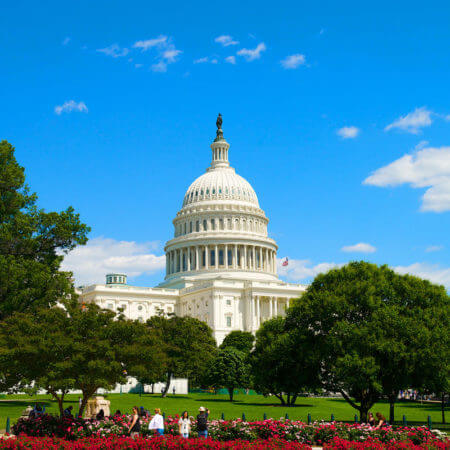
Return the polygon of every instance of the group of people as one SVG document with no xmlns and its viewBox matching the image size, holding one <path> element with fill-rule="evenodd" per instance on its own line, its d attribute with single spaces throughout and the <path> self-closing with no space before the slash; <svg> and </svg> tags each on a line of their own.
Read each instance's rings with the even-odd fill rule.
<svg viewBox="0 0 450 450">
<path fill-rule="evenodd" d="M 379 412 L 377 412 L 374 417 L 373 412 L 369 412 L 367 421 L 369 425 L 370 425 L 375 429 L 380 429 L 388 425 L 385 417 Z"/>
<path fill-rule="evenodd" d="M 133 409 L 133 413 L 132 420 L 128 428 L 128 431 L 131 437 L 136 438 L 140 434 L 142 426 L 141 419 L 147 415 L 147 412 L 142 408 L 135 406 Z M 210 411 L 202 406 L 199 410 L 196 420 L 198 436 L 206 438 L 208 435 L 208 418 Z M 161 410 L 157 407 L 154 411 L 155 413 L 151 418 L 148 426 L 149 430 L 154 431 L 155 435 L 164 435 L 164 418 L 161 414 Z M 189 438 L 194 419 L 190 417 L 187 411 L 184 411 L 179 418 L 178 425 L 179 434 L 185 438 Z"/>
</svg>

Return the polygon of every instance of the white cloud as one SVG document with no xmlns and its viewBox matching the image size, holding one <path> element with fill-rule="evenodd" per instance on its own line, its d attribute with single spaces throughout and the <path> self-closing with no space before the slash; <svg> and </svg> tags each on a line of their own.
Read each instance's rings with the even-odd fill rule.
<svg viewBox="0 0 450 450">
<path fill-rule="evenodd" d="M 62 45 L 64 46 L 68 44 L 71 40 L 71 38 L 69 37 L 65 37 L 63 41 L 62 40 Z"/>
<path fill-rule="evenodd" d="M 376 252 L 376 247 L 375 247 L 370 244 L 361 242 L 356 244 L 347 246 L 343 246 L 340 250 L 344 252 L 355 253 L 372 253 Z"/>
<path fill-rule="evenodd" d="M 150 49 L 156 49 L 157 54 L 156 61 L 158 61 L 151 66 L 152 71 L 157 72 L 166 72 L 168 65 L 176 62 L 182 51 L 176 48 L 169 36 L 161 35 L 157 38 L 138 41 L 133 44 L 133 48 L 141 49 L 144 52 Z"/>
<path fill-rule="evenodd" d="M 216 38 L 215 37 L 215 42 L 220 44 L 225 47 L 232 45 L 236 45 L 240 43 L 239 42 L 235 40 L 229 35 L 222 35 Z"/>
<path fill-rule="evenodd" d="M 337 133 L 341 138 L 346 139 L 352 139 L 357 137 L 360 132 L 360 129 L 354 126 L 349 126 L 347 127 L 343 127 L 337 130 Z"/>
<path fill-rule="evenodd" d="M 342 266 L 344 264 L 328 263 L 321 263 L 314 265 L 308 260 L 301 260 L 289 259 L 287 266 L 282 266 L 283 259 L 277 259 L 277 271 L 279 276 L 290 281 L 302 281 L 309 280 L 315 277 L 317 274 L 326 272 L 333 268 Z"/>
<path fill-rule="evenodd" d="M 218 60 L 219 59 L 215 58 L 211 60 L 211 64 L 218 64 Z"/>
<path fill-rule="evenodd" d="M 176 61 L 178 55 L 182 53 L 182 51 L 177 49 L 174 47 L 169 47 L 169 48 L 164 51 L 163 50 L 162 56 L 168 63 L 172 63 Z"/>
<path fill-rule="evenodd" d="M 394 267 L 395 271 L 402 274 L 411 274 L 430 281 L 437 284 L 444 285 L 447 289 L 450 288 L 450 268 L 444 268 L 438 265 L 417 262 L 412 264 L 408 266 L 400 266 Z"/>
<path fill-rule="evenodd" d="M 159 62 L 152 65 L 151 67 L 152 71 L 156 72 L 160 72 L 163 73 L 167 71 L 167 66 L 166 62 L 162 61 L 159 61 Z"/>
<path fill-rule="evenodd" d="M 325 32 L 325 28 L 321 28 L 319 32 L 319 35 L 323 35 Z"/>
<path fill-rule="evenodd" d="M 284 69 L 295 69 L 299 67 L 300 65 L 304 65 L 305 63 L 305 56 L 302 54 L 295 54 L 288 56 L 280 62 Z"/>
<path fill-rule="evenodd" d="M 412 154 L 407 154 L 387 165 L 378 169 L 363 181 L 363 184 L 372 185 L 381 187 L 394 186 L 398 186 L 404 184 L 409 184 L 414 188 L 427 188 L 422 198 L 421 211 L 428 211 L 441 212 L 450 210 L 450 147 L 442 147 L 438 148 L 428 147 L 416 152 Z"/>
<path fill-rule="evenodd" d="M 194 64 L 196 64 L 207 63 L 208 61 L 208 57 L 205 57 L 201 58 L 194 60 Z"/>
<path fill-rule="evenodd" d="M 441 251 L 444 247 L 441 245 L 430 245 L 432 246 L 428 246 L 425 250 L 425 252 L 429 253 L 434 252 Z"/>
<path fill-rule="evenodd" d="M 260 58 L 261 57 L 261 53 L 266 50 L 266 45 L 263 43 L 259 43 L 255 49 L 247 49 L 243 48 L 237 52 L 237 55 L 242 56 L 248 61 L 252 61 Z"/>
<path fill-rule="evenodd" d="M 103 53 L 114 58 L 122 57 L 126 56 L 129 52 L 129 48 L 122 48 L 117 44 L 115 43 L 105 48 L 99 49 L 97 49 L 97 52 Z"/>
<path fill-rule="evenodd" d="M 77 103 L 73 100 L 65 101 L 63 105 L 57 105 L 54 109 L 54 110 L 57 115 L 61 115 L 64 112 L 70 112 L 74 111 L 81 112 L 88 112 L 88 109 L 85 103 L 81 101 Z"/>
<path fill-rule="evenodd" d="M 236 57 L 234 56 L 229 56 L 225 58 L 225 61 L 231 64 L 236 64 Z"/>
<path fill-rule="evenodd" d="M 422 108 L 417 108 L 413 111 L 404 116 L 402 116 L 396 120 L 392 123 L 385 127 L 385 131 L 388 131 L 392 129 L 399 129 L 406 132 L 414 134 L 418 134 L 420 132 L 421 128 L 429 126 L 432 124 L 431 116 L 433 113 L 425 107 L 420 107 Z"/>
<path fill-rule="evenodd" d="M 138 48 L 142 50 L 142 51 L 146 51 L 151 48 L 156 47 L 160 47 L 167 43 L 168 41 L 168 37 L 164 35 L 161 35 L 157 38 L 146 40 L 142 40 L 138 41 L 133 44 L 133 48 Z"/>
<path fill-rule="evenodd" d="M 73 272 L 76 281 L 76 285 L 81 285 L 95 283 L 104 283 L 106 273 L 113 272 L 125 273 L 130 277 L 135 277 L 144 274 L 150 274 L 165 270 L 165 255 L 159 256 L 152 253 L 158 246 L 157 242 L 138 243 L 131 241 L 119 241 L 102 237 L 91 239 L 85 246 L 78 246 L 65 257 L 61 269 Z"/>
<path fill-rule="evenodd" d="M 139 68 L 143 67 L 143 64 L 139 63 L 137 63 L 133 66 L 135 66 L 135 68 Z"/>
<path fill-rule="evenodd" d="M 450 115 L 447 115 L 443 118 L 447 121 L 450 121 Z"/>
</svg>

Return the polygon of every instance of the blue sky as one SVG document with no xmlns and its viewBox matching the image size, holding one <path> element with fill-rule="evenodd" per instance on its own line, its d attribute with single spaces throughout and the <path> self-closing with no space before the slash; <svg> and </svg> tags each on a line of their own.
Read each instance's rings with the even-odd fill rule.
<svg viewBox="0 0 450 450">
<path fill-rule="evenodd" d="M 252 184 L 270 221 L 269 232 L 279 243 L 279 258 L 289 256 L 290 264 L 281 274 L 286 280 L 306 282 L 323 269 L 355 259 L 365 259 L 424 276 L 450 287 L 450 56 L 450 6 L 448 2 L 312 2 L 162 2 L 118 1 L 36 2 L 22 1 L 3 5 L 0 17 L 1 83 L 0 137 L 15 144 L 17 158 L 26 168 L 28 183 L 38 193 L 40 206 L 53 211 L 73 205 L 92 229 L 90 245 L 67 258 L 66 267 L 74 270 L 79 283 L 103 280 L 104 271 L 121 270 L 134 275 L 130 282 L 144 286 L 163 280 L 163 244 L 174 234 L 171 221 L 180 207 L 187 186 L 208 167 L 217 112 L 224 114 L 223 132 L 230 144 L 230 162 Z"/>
</svg>

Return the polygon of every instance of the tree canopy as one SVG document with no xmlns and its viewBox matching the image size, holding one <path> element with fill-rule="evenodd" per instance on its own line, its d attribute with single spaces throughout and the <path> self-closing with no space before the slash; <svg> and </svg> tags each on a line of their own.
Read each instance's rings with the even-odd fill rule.
<svg viewBox="0 0 450 450">
<path fill-rule="evenodd" d="M 255 340 L 255 336 L 251 332 L 236 330 L 234 330 L 225 337 L 220 347 L 222 349 L 228 348 L 230 347 L 240 351 L 248 355 L 252 349 Z"/>
<path fill-rule="evenodd" d="M 285 318 L 277 317 L 263 323 L 256 334 L 256 342 L 255 347 L 250 356 L 252 380 L 255 389 L 265 394 L 270 394 L 276 396 L 282 404 L 290 406 L 294 404 L 300 392 L 307 390 L 315 390 L 319 385 L 317 364 L 319 360 L 312 350 L 303 348 L 301 352 L 298 352 L 285 326 Z"/>
<path fill-rule="evenodd" d="M 299 355 L 312 348 L 320 358 L 320 370 L 317 374 L 325 388 L 338 392 L 354 407 L 360 411 L 361 420 L 365 420 L 369 409 L 383 394 L 391 402 L 391 419 L 393 419 L 393 407 L 398 391 L 421 383 L 421 368 L 429 362 L 420 359 L 428 355 L 420 349 L 430 340 L 428 336 L 432 328 L 448 329 L 449 298 L 444 288 L 412 276 L 397 274 L 386 266 L 378 266 L 364 262 L 352 262 L 345 266 L 317 276 L 305 293 L 288 311 L 286 321 L 286 330 L 292 338 L 293 345 Z M 441 319 L 429 321 L 430 314 Z"/>
<path fill-rule="evenodd" d="M 80 389 L 83 393 L 81 409 L 82 413 L 88 399 L 100 388 L 112 389 L 118 382 L 125 382 L 126 375 L 139 377 L 141 374 L 165 366 L 165 357 L 155 337 L 145 325 L 116 316 L 113 312 L 100 309 L 97 305 L 89 304 L 85 306 L 74 304 L 65 309 L 57 307 L 39 309 L 34 313 L 15 313 L 0 323 L 0 381 L 2 389 L 20 390 L 33 385 L 46 390 L 58 401 L 61 414 L 64 397 L 70 389 Z"/>
<path fill-rule="evenodd" d="M 233 401 L 234 388 L 245 387 L 249 384 L 249 377 L 248 366 L 246 362 L 246 355 L 242 352 L 232 347 L 227 347 L 219 350 L 214 358 L 209 362 L 209 366 L 206 372 L 205 380 L 207 384 L 216 388 L 224 388 L 228 389 L 230 401 Z"/>
<path fill-rule="evenodd" d="M 59 271 L 64 254 L 79 244 L 85 244 L 87 240 L 86 234 L 91 230 L 82 223 L 72 207 L 60 212 L 46 212 L 36 206 L 37 196 L 31 193 L 25 182 L 25 170 L 18 163 L 14 155 L 14 146 L 3 140 L 0 144 L 0 320 L 17 311 L 22 312 L 31 311 L 56 304 L 59 300 L 74 295 L 70 273 Z"/>
<path fill-rule="evenodd" d="M 215 340 L 213 337 L 211 328 L 205 323 L 197 319 L 188 316 L 182 317 L 176 316 L 166 317 L 162 315 L 151 317 L 147 322 L 147 326 L 158 336 L 158 341 L 161 348 L 167 357 L 165 388 L 161 394 L 166 397 L 172 377 L 184 377 L 189 378 L 190 383 L 194 385 L 200 385 L 203 378 L 210 359 L 213 358 L 217 349 Z"/>
</svg>

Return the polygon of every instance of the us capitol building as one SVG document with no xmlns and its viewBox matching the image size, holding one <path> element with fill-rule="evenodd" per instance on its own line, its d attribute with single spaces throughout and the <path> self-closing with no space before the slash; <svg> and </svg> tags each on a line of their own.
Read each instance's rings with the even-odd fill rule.
<svg viewBox="0 0 450 450">
<path fill-rule="evenodd" d="M 236 330 L 255 332 L 263 321 L 278 315 L 284 315 L 291 299 L 299 297 L 306 288 L 302 285 L 283 282 L 277 277 L 276 263 L 277 243 L 268 236 L 268 220 L 251 185 L 231 167 L 228 159 L 229 145 L 223 135 L 221 114 L 217 120 L 217 134 L 211 146 L 212 158 L 210 167 L 190 185 L 184 196 L 182 206 L 173 221 L 174 237 L 165 244 L 166 264 L 166 275 L 164 281 L 154 288 L 127 285 L 125 274 L 106 274 L 106 284 L 96 284 L 81 288 L 80 302 L 94 302 L 101 307 L 116 310 L 121 307 L 130 319 L 144 321 L 161 311 L 182 316 L 190 316 L 204 321 L 212 328 L 214 337 L 219 345 L 229 332 Z"/>
</svg>

